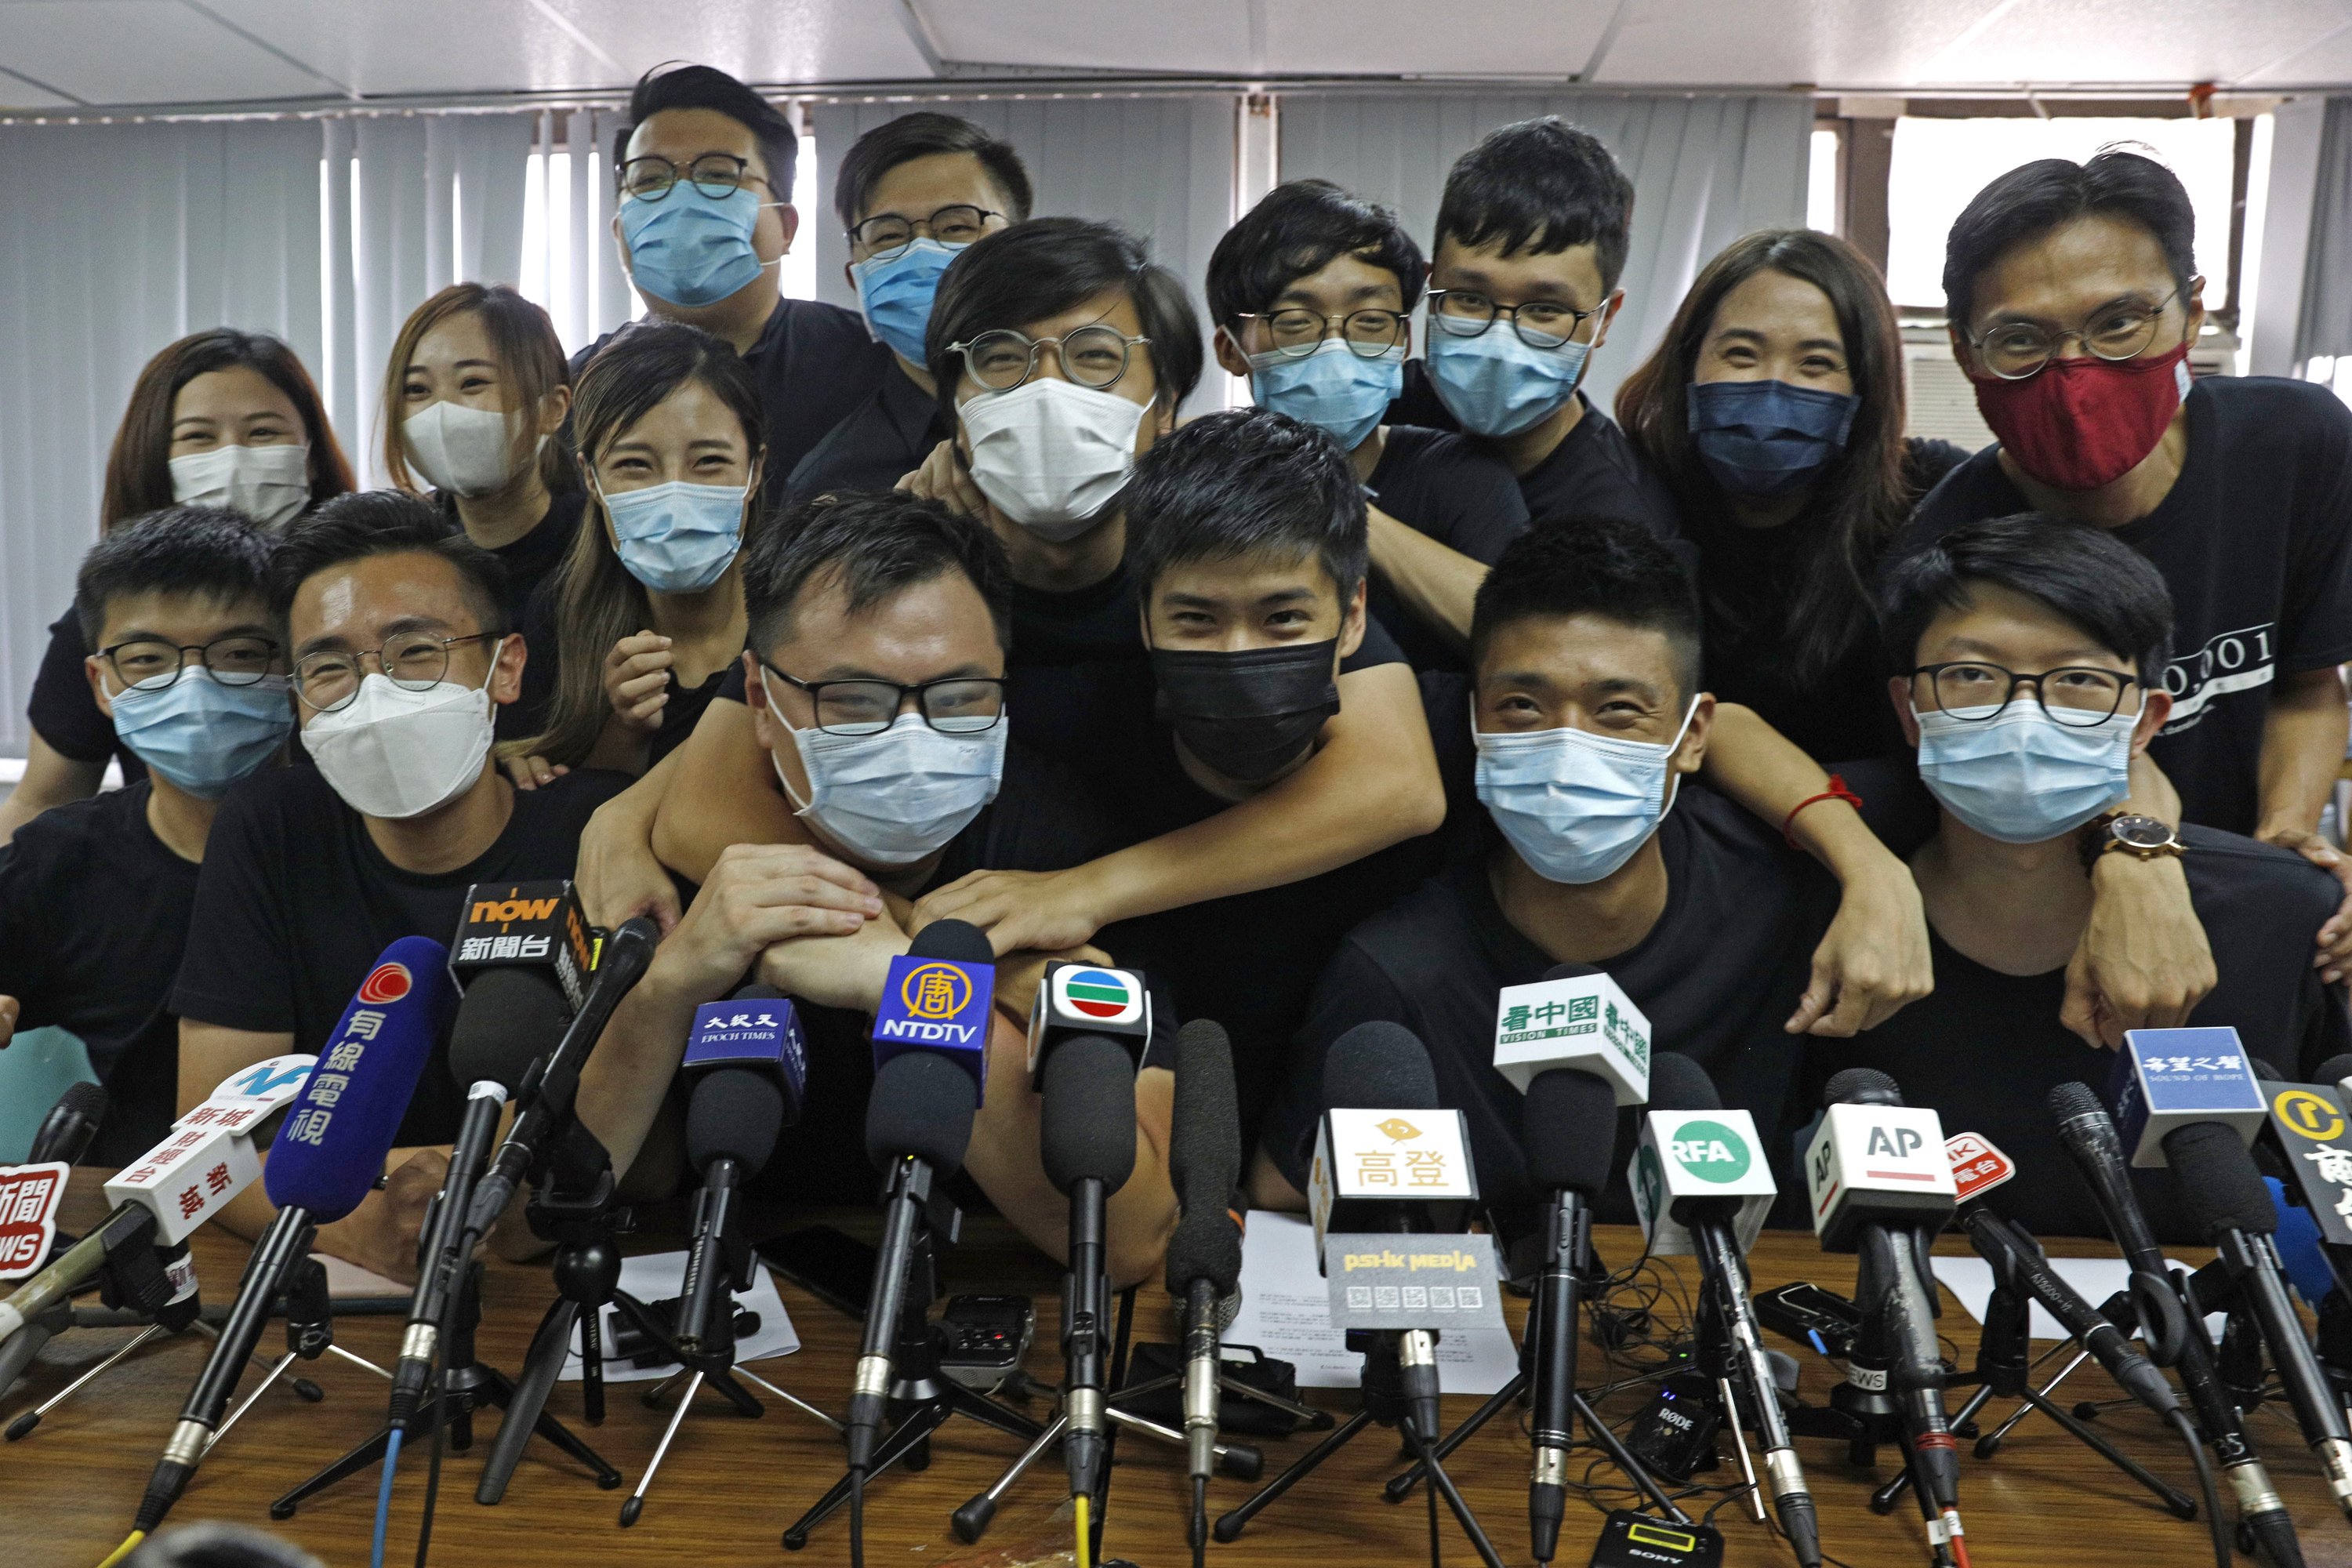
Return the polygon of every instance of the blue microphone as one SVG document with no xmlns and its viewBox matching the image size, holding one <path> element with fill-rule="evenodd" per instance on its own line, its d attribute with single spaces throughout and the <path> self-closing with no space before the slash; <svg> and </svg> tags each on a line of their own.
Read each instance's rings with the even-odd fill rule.
<svg viewBox="0 0 2352 1568">
<path fill-rule="evenodd" d="M 236 1301 L 149 1483 L 133 1529 L 152 1532 L 181 1495 L 218 1426 L 243 1368 L 257 1345 L 287 1269 L 306 1253 L 316 1226 L 342 1219 L 355 1210 L 376 1184 L 424 1068 L 454 1013 L 456 994 L 444 943 L 413 935 L 391 943 L 364 978 L 288 1111 L 264 1168 L 265 1190 L 279 1211 L 255 1247 Z"/>
<path fill-rule="evenodd" d="M 933 921 L 914 936 L 908 953 L 892 959 L 871 1030 L 873 1065 L 877 1074 L 894 1058 L 912 1052 L 932 1053 L 949 1060 L 973 1079 L 975 1105 L 984 1100 L 993 990 L 994 955 L 988 937 L 968 922 L 950 919 Z"/>
<path fill-rule="evenodd" d="M 751 1250 L 742 1243 L 738 1212 L 741 1186 L 758 1175 L 772 1155 L 781 1129 L 798 1122 L 805 1079 L 805 1047 L 799 1020 L 790 1000 L 772 987 L 751 984 L 738 990 L 729 1000 L 698 1005 L 680 1070 L 691 1086 L 687 1120 L 688 1163 L 702 1174 L 675 1336 L 682 1352 L 708 1353 L 730 1336 L 725 1292 L 749 1287 Z"/>
</svg>

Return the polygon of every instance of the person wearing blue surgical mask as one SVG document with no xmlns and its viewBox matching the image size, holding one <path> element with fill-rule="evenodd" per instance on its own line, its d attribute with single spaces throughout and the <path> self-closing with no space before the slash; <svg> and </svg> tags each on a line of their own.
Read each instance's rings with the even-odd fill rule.
<svg viewBox="0 0 2352 1568">
<path fill-rule="evenodd" d="M 660 761 L 688 736 L 742 648 L 746 625 L 738 558 L 762 510 L 760 483 L 765 458 L 759 396 L 749 369 L 722 341 L 689 326 L 647 321 L 625 331 L 587 366 L 575 388 L 572 430 L 588 498 L 589 524 L 577 531 L 565 560 L 534 599 L 523 623 L 526 639 L 558 647 L 556 677 L 542 733 L 501 744 L 500 759 L 524 787 L 581 765 L 639 773 Z"/>
<path fill-rule="evenodd" d="M 76 613 L 93 652 L 84 660 L 89 693 L 146 772 L 119 789 L 51 809 L 27 824 L 0 853 L 0 1047 L 16 1028 L 58 1027 L 79 1041 L 110 1102 L 89 1160 L 121 1164 L 164 1135 L 173 1120 L 177 1078 L 177 1023 L 166 1003 L 193 918 L 198 876 L 221 799 L 243 778 L 277 762 L 295 724 L 286 657 L 265 597 L 269 532 L 245 515 L 213 507 L 176 506 L 125 520 L 87 554 L 77 580 Z"/>
<path fill-rule="evenodd" d="M 1221 238 L 1210 259 L 1205 286 L 1220 366 L 1248 382 L 1255 403 L 1322 429 L 1340 444 L 1368 495 L 1372 568 L 1370 609 L 1417 669 L 1462 668 L 1473 596 L 1487 565 L 1527 525 L 1527 510 L 1510 468 L 1463 435 L 1387 420 L 1401 389 L 1427 263 L 1391 210 L 1319 179 L 1279 184 Z"/>
<path fill-rule="evenodd" d="M 953 115 L 926 110 L 900 116 L 863 133 L 842 158 L 835 178 L 834 203 L 848 247 L 844 277 L 856 296 L 866 331 L 893 356 L 896 368 L 793 468 L 784 488 L 795 505 L 829 492 L 887 490 L 917 468 L 953 430 L 940 411 L 925 347 L 932 305 L 946 270 L 975 240 L 1029 216 L 1033 198 L 1029 176 L 1014 148 L 982 126 Z"/>
<path fill-rule="evenodd" d="M 2092 868 L 2122 859 L 2163 866 L 2186 889 L 2212 949 L 2213 984 L 2183 1021 L 2201 1032 L 2194 1054 L 2216 1054 L 2202 1039 L 2234 1028 L 2227 1051 L 2259 1056 L 2295 1080 L 2352 1043 L 2341 983 L 2311 959 L 2311 935 L 2334 911 L 2341 885 L 2292 850 L 2196 824 L 2176 825 L 2124 810 L 2128 763 L 2179 710 L 2161 678 L 2176 622 L 2173 603 L 2158 568 L 2112 531 L 2041 512 L 1966 522 L 1888 566 L 1879 601 L 1887 660 L 1897 672 L 1883 689 L 1938 807 L 1935 829 L 1909 858 L 1931 925 L 1935 994 L 1853 1040 L 1811 1042 L 1807 1078 L 1815 1084 L 1849 1067 L 1890 1072 L 1913 1103 L 1935 1104 L 1948 1126 L 1978 1132 L 2029 1173 L 2065 1163 L 2045 1104 L 2052 1088 L 2068 1080 L 2105 1088 L 2116 1058 L 2095 1032 L 2061 1017 L 2067 971 L 2092 918 Z M 2105 1221 L 2076 1183 L 2016 1182 L 1984 1200 L 2038 1236 L 2102 1234 Z M 2168 1243 L 2200 1240 L 2173 1184 L 2154 1172 L 2133 1173 L 2153 1227 Z"/>
</svg>

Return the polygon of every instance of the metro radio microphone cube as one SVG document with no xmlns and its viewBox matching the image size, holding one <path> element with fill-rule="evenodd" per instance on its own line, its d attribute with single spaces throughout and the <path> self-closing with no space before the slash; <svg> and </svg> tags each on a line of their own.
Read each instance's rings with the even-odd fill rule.
<svg viewBox="0 0 2352 1568">
<path fill-rule="evenodd" d="M 1828 1106 L 1805 1157 L 1812 1220 L 1824 1251 L 1855 1251 L 1857 1228 L 1864 1223 L 1939 1223 L 1955 1210 L 1958 1198 L 1939 1119 L 1934 1110 L 1896 1105 L 1841 1103 Z"/>
<path fill-rule="evenodd" d="M 1055 960 L 1046 965 L 1036 992 L 1029 1023 L 1027 1066 L 1033 1083 L 1042 1093 L 1045 1062 L 1064 1041 L 1083 1036 L 1098 1036 L 1114 1040 L 1127 1051 L 1131 1063 L 1139 1065 L 1150 1041 L 1152 1026 L 1151 999 L 1143 975 L 1137 971 Z"/>
<path fill-rule="evenodd" d="M 2322 1241 L 2334 1247 L 2352 1247 L 2352 1147 L 2345 1136 L 2352 1122 L 2346 1113 L 2341 1089 L 2323 1084 L 2293 1083 L 2265 1079 L 2259 1084 L 2269 1106 L 2269 1125 L 2284 1165 L 2292 1170 L 2294 1183 Z"/>
<path fill-rule="evenodd" d="M 1653 1110 L 1645 1114 L 1628 1183 L 1653 1255 L 1692 1255 L 1697 1250 L 1687 1227 L 1673 1216 L 1677 1200 L 1734 1199 L 1740 1205 L 1732 1225 L 1741 1254 L 1751 1249 L 1777 1194 L 1777 1187 L 1748 1110 L 1727 1108 L 1704 1110 Z"/>
<path fill-rule="evenodd" d="M 993 963 L 907 955 L 892 958 L 871 1030 L 872 1063 L 877 1073 L 894 1057 L 918 1051 L 946 1057 L 973 1079 L 977 1100 L 984 1101 L 994 978 Z"/>
<path fill-rule="evenodd" d="M 465 900 L 465 916 L 450 947 L 449 972 L 462 992 L 476 975 L 496 968 L 517 967 L 552 971 L 574 1013 L 583 1002 L 594 955 L 588 926 L 572 882 L 566 879 L 473 885 Z"/>
<path fill-rule="evenodd" d="M 2168 1166 L 2163 1139 L 2176 1128 L 2207 1121 L 2229 1125 L 2249 1147 L 2265 1121 L 2268 1106 L 2234 1027 L 2221 1026 L 2127 1031 L 2110 1074 L 2107 1098 L 2114 1110 L 2117 1131 L 2134 1169 Z"/>
<path fill-rule="evenodd" d="M 1609 975 L 1597 972 L 1502 988 L 1498 996 L 1493 1067 L 1524 1094 L 1535 1075 L 1552 1068 L 1574 1068 L 1602 1079 L 1610 1084 L 1620 1107 L 1647 1102 L 1652 1044 L 1650 1023 Z"/>
</svg>

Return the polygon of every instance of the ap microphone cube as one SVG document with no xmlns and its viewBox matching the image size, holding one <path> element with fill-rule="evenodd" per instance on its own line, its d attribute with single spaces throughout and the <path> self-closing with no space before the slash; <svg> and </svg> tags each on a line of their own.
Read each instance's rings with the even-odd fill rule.
<svg viewBox="0 0 2352 1568">
<path fill-rule="evenodd" d="M 798 1124 L 806 1076 L 806 1051 L 802 1024 L 791 1001 L 765 987 L 746 987 L 732 998 L 698 1005 L 679 1072 L 690 1080 L 721 1068 L 751 1069 L 772 1079 L 782 1090 L 784 1109 L 782 1126 Z"/>
<path fill-rule="evenodd" d="M 1139 1064 L 1150 1041 L 1152 1021 L 1151 1000 L 1140 972 L 1055 960 L 1046 965 L 1036 992 L 1029 1023 L 1027 1064 L 1033 1083 L 1042 1088 L 1044 1063 L 1062 1042 L 1076 1037 L 1092 1035 L 1111 1038 L 1126 1049 L 1131 1063 Z"/>
<path fill-rule="evenodd" d="M 449 972 L 462 993 L 473 975 L 494 967 L 529 967 L 552 973 L 574 1012 L 583 998 L 587 974 L 593 969 L 594 945 L 572 882 L 565 879 L 474 885 L 467 891 L 463 920 L 450 944 Z"/>
<path fill-rule="evenodd" d="M 2249 1147 L 2266 1119 L 2268 1106 L 2234 1027 L 2127 1030 L 2109 1077 L 2108 1096 L 2121 1141 L 2135 1169 L 2168 1166 L 2162 1139 L 2175 1128 L 2200 1121 L 2218 1121 L 2231 1127 Z"/>
<path fill-rule="evenodd" d="M 1558 1067 L 1580 1070 L 1609 1081 L 1619 1106 L 1643 1104 L 1648 1100 L 1652 1033 L 1648 1020 L 1608 974 L 1596 973 L 1502 988 L 1498 997 L 1493 1067 L 1524 1093 L 1535 1075 Z"/>
<path fill-rule="evenodd" d="M 1881 1104 L 1838 1103 L 1828 1106 L 1805 1157 L 1812 1220 L 1825 1251 L 1853 1251 L 1857 1226 L 1874 1221 L 1899 1224 L 1937 1221 L 1953 1214 L 1958 1199 L 1939 1120 L 1933 1110 Z"/>
<path fill-rule="evenodd" d="M 895 1057 L 916 1051 L 945 1056 L 973 1079 L 978 1099 L 984 1100 L 994 969 L 992 963 L 907 955 L 892 958 L 870 1035 L 876 1072 Z"/>
<path fill-rule="evenodd" d="M 1629 1173 L 1629 1187 L 1652 1254 L 1691 1255 L 1696 1249 L 1688 1229 L 1673 1217 L 1674 1204 L 1680 1199 L 1737 1199 L 1740 1205 L 1733 1226 L 1741 1252 L 1750 1250 L 1777 1194 L 1777 1186 L 1749 1112 L 1742 1109 L 1722 1108 L 1702 1110 L 1654 1110 L 1646 1113 Z"/>
</svg>

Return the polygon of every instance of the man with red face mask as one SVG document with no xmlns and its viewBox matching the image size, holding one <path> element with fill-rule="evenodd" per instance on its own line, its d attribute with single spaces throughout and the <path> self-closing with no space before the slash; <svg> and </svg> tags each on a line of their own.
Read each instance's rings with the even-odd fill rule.
<svg viewBox="0 0 2352 1568">
<path fill-rule="evenodd" d="M 2352 868 L 2314 831 L 2347 749 L 2347 706 L 2336 667 L 2352 656 L 2352 412 L 2322 386 L 2288 379 L 2216 377 L 2192 383 L 2186 361 L 2204 321 L 2203 279 L 2193 273 L 2193 210 L 2177 177 L 2149 157 L 2110 150 L 2080 165 L 2059 158 L 2026 163 L 1990 184 L 1951 227 L 1944 275 L 1952 344 L 2000 444 L 1975 455 L 1923 500 L 1902 541 L 1905 552 L 1972 521 L 2032 510 L 2107 527 L 2156 564 L 2173 595 L 2178 626 L 2162 679 L 2172 715 L 2147 752 L 2179 795 L 2179 818 L 2296 848 L 2352 883 Z M 2352 920 L 2341 910 L 2322 931 L 2317 959 L 2331 982 L 2352 966 Z"/>
</svg>

